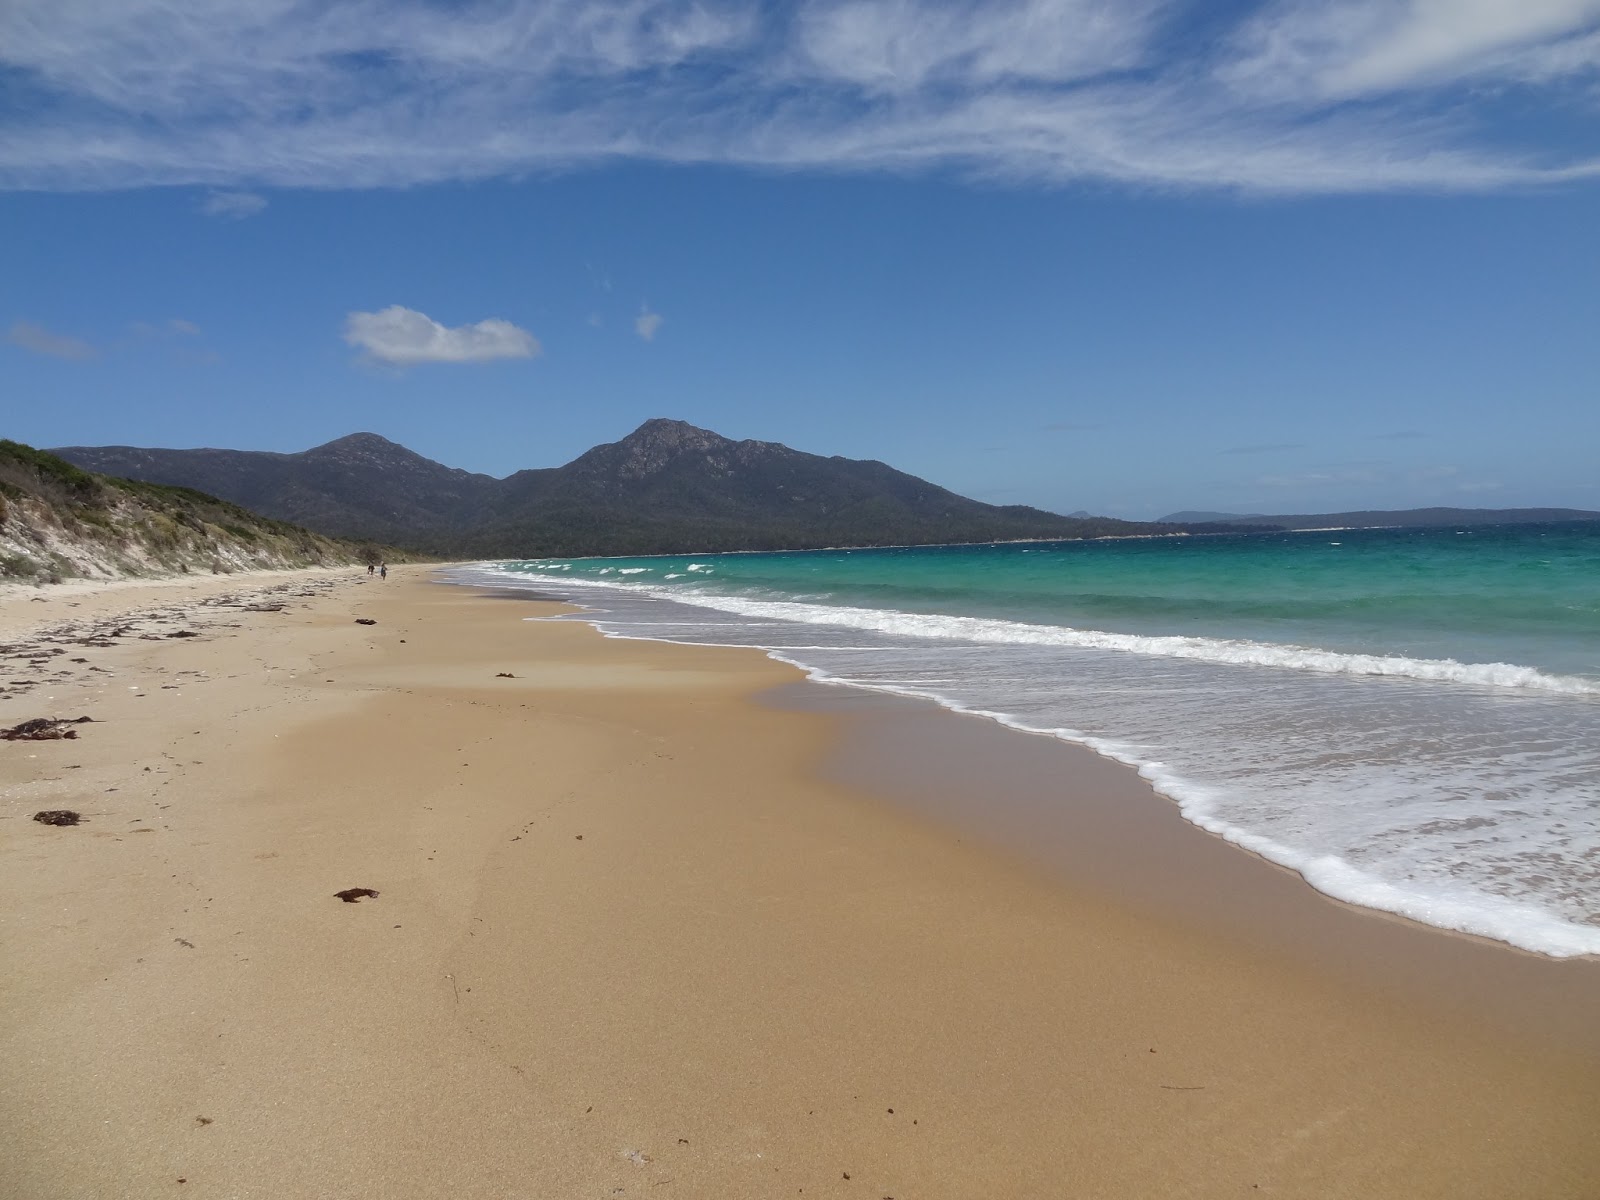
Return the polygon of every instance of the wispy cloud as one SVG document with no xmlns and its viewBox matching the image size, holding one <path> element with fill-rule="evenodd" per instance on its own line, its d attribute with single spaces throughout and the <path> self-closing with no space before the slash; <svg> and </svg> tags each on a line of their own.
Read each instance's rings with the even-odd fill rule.
<svg viewBox="0 0 1600 1200">
<path fill-rule="evenodd" d="M 635 319 L 634 324 L 637 335 L 645 341 L 653 341 L 656 334 L 664 322 L 664 318 L 659 314 L 646 309 Z"/>
<path fill-rule="evenodd" d="M 1269 474 L 1257 478 L 1252 482 L 1257 486 L 1278 489 L 1289 489 L 1315 487 L 1368 485 L 1380 482 L 1384 477 L 1384 473 L 1371 468 L 1339 468 L 1314 470 L 1296 473 Z"/>
<path fill-rule="evenodd" d="M 1435 86 L 1466 78 L 1496 76 L 1529 81 L 1600 66 L 1600 43 L 1593 34 L 1600 17 L 1599 0 L 1282 0 L 1268 5 L 1242 29 L 1237 43 L 1242 53 L 1222 70 L 1231 81 L 1275 96 L 1298 95 L 1338 99 Z"/>
<path fill-rule="evenodd" d="M 1231 455 L 1251 455 L 1296 450 L 1305 448 L 1304 443 L 1273 443 L 1269 444 L 1255 444 L 1238 446 L 1225 449 L 1219 453 Z"/>
<path fill-rule="evenodd" d="M 190 338 L 200 336 L 200 328 L 194 323 L 186 319 L 173 317 L 161 322 L 135 321 L 130 324 L 129 330 L 136 339 L 156 339 L 170 337 Z"/>
<path fill-rule="evenodd" d="M 267 199 L 256 192 L 213 190 L 202 199 L 200 209 L 206 215 L 220 218 L 237 220 L 258 214 L 267 206 Z"/>
<path fill-rule="evenodd" d="M 949 168 L 988 178 L 1315 193 L 1408 189 L 1492 189 L 1600 175 L 1595 155 L 1526 115 L 1575 96 L 1600 64 L 1600 0 L 1263 0 L 1229 27 L 1204 0 L 814 0 L 774 8 L 745 0 L 457 0 L 258 0 L 250 4 L 187 0 L 15 0 L 0 7 L 0 83 L 9 99 L 0 122 L 0 187 L 71 190 L 182 183 L 213 188 L 201 206 L 226 218 L 260 211 L 259 187 L 370 187 L 485 178 L 624 158 L 796 169 L 891 171 Z M 1495 127 L 1496 92 L 1518 87 L 1517 118 Z"/>
<path fill-rule="evenodd" d="M 542 350 L 534 335 L 505 320 L 492 318 L 450 329 L 418 311 L 396 305 L 377 312 L 350 312 L 345 323 L 344 340 L 377 362 L 402 367 L 426 363 L 466 363 L 537 356 Z"/>
<path fill-rule="evenodd" d="M 11 344 L 36 353 L 69 360 L 85 360 L 97 357 L 100 351 L 86 341 L 72 336 L 56 333 L 37 323 L 28 321 L 17 321 L 9 329 L 4 340 Z"/>
</svg>

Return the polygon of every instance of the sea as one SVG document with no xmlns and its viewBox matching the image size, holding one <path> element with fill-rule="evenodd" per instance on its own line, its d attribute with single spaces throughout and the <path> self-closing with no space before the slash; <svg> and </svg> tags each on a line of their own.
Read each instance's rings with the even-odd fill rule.
<svg viewBox="0 0 1600 1200">
<path fill-rule="evenodd" d="M 502 562 L 464 570 L 461 580 L 529 588 L 583 605 L 581 617 L 611 636 L 759 648 L 825 682 L 925 698 L 1030 733 L 1081 744 L 1137 769 L 1190 822 L 1301 874 L 1317 890 L 1346 901 L 1557 957 L 1600 954 L 1600 522 L 1372 529 L 768 553 Z"/>
</svg>

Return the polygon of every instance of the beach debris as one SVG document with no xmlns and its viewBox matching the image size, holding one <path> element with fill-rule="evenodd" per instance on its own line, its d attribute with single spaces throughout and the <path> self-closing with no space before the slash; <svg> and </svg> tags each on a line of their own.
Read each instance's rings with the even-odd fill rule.
<svg viewBox="0 0 1600 1200">
<path fill-rule="evenodd" d="M 0 730 L 0 740 L 31 740 L 35 741 L 69 739 L 76 739 L 78 735 L 76 730 L 69 727 L 84 723 L 92 723 L 92 718 L 83 716 L 77 719 L 61 718 L 37 718 L 25 721 L 7 729 Z"/>
<path fill-rule="evenodd" d="M 81 814 L 73 810 L 42 810 L 34 814 L 33 820 L 40 823 L 53 826 L 76 826 L 81 820 Z"/>
<path fill-rule="evenodd" d="M 511 672 L 498 672 L 495 678 L 506 678 L 513 679 L 517 677 Z"/>
<path fill-rule="evenodd" d="M 175 943 L 183 947 L 191 949 L 195 949 L 195 944 L 184 938 L 179 937 L 174 939 Z"/>
<path fill-rule="evenodd" d="M 359 625 L 371 626 L 377 624 L 377 620 L 370 618 L 355 618 L 355 623 Z"/>
<path fill-rule="evenodd" d="M 201 636 L 197 631 L 187 630 L 179 630 L 164 635 L 169 639 L 192 638 Z"/>
<path fill-rule="evenodd" d="M 342 890 L 334 894 L 337 898 L 346 903 L 357 903 L 363 898 L 376 898 L 379 894 L 378 890 L 362 887 L 355 887 Z"/>
<path fill-rule="evenodd" d="M 619 1156 L 628 1160 L 639 1166 L 643 1166 L 653 1161 L 652 1157 L 637 1149 L 627 1148 L 621 1151 Z"/>
<path fill-rule="evenodd" d="M 207 1126 L 213 1123 L 213 1119 L 205 1116 L 196 1116 L 195 1121 L 198 1126 L 202 1127 Z"/>
</svg>

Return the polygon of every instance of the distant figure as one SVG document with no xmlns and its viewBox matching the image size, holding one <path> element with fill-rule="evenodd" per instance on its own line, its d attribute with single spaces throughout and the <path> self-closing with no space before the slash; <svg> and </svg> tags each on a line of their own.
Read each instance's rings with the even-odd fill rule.
<svg viewBox="0 0 1600 1200">
<path fill-rule="evenodd" d="M 386 580 L 387 574 L 387 569 L 386 564 L 380 564 L 379 573 L 381 579 Z"/>
<path fill-rule="evenodd" d="M 369 563 L 367 566 L 367 572 L 369 577 L 373 575 L 375 571 L 374 565 Z"/>
</svg>

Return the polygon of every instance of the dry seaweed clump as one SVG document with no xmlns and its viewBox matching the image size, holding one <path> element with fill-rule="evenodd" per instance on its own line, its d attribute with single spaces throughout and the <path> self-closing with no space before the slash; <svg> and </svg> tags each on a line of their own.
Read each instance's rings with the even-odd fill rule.
<svg viewBox="0 0 1600 1200">
<path fill-rule="evenodd" d="M 85 723 L 92 723 L 92 718 L 85 716 L 76 719 L 54 718 L 35 718 L 0 731 L 0 740 L 31 740 L 35 741 L 69 739 L 77 739 L 78 733 L 72 726 Z"/>
<path fill-rule="evenodd" d="M 44 810 L 34 814 L 33 820 L 40 823 L 53 826 L 75 826 L 81 822 L 81 814 L 73 810 Z"/>
<path fill-rule="evenodd" d="M 377 890 L 363 887 L 354 887 L 345 889 L 335 893 L 335 897 L 346 903 L 357 903 L 363 898 L 376 898 L 379 894 Z"/>
</svg>

